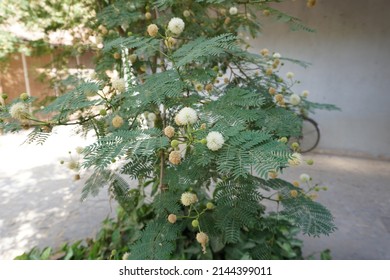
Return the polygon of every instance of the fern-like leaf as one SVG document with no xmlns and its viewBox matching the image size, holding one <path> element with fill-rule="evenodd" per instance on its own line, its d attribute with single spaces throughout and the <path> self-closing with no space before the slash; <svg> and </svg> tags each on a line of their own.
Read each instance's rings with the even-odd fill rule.
<svg viewBox="0 0 390 280">
<path fill-rule="evenodd" d="M 130 259 L 143 260 L 154 260 L 169 259 L 171 254 L 175 248 L 175 242 L 181 230 L 181 226 L 179 223 L 173 224 L 166 221 L 166 219 L 160 219 L 151 221 L 142 232 L 141 237 L 134 245 L 130 247 Z"/>
<path fill-rule="evenodd" d="M 203 38 L 199 38 L 191 42 L 184 45 L 180 48 L 174 53 L 173 58 L 176 62 L 176 66 L 180 67 L 190 63 L 202 61 L 211 56 L 217 56 L 225 53 L 230 50 L 239 50 L 235 42 L 237 38 L 231 34 L 222 34 L 222 35 L 209 39 Z"/>
</svg>

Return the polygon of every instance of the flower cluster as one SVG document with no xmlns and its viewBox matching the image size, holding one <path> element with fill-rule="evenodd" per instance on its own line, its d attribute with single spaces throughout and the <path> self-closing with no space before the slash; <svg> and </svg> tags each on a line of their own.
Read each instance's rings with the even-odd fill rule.
<svg viewBox="0 0 390 280">
<path fill-rule="evenodd" d="M 234 6 L 229 9 L 229 14 L 231 15 L 235 15 L 239 12 L 238 11 L 237 7 Z"/>
<path fill-rule="evenodd" d="M 293 79 L 295 75 L 294 74 L 293 72 L 287 72 L 286 77 L 289 79 Z"/>
<path fill-rule="evenodd" d="M 176 124 L 181 125 L 193 124 L 197 121 L 198 117 L 197 112 L 193 109 L 188 107 L 184 107 L 186 108 L 181 109 L 176 116 L 175 119 Z"/>
<path fill-rule="evenodd" d="M 224 139 L 221 133 L 214 131 L 211 132 L 210 131 L 206 138 L 207 142 L 207 146 L 210 150 L 215 151 L 221 149 L 224 143 Z"/>
<path fill-rule="evenodd" d="M 152 113 L 148 113 L 147 116 L 148 121 L 152 122 L 156 121 L 157 117 L 156 114 Z"/>
<path fill-rule="evenodd" d="M 185 23 L 184 22 L 181 18 L 175 17 L 171 19 L 168 24 L 168 30 L 175 35 L 180 35 L 183 31 L 185 27 Z"/>
<path fill-rule="evenodd" d="M 167 126 L 164 130 L 164 134 L 169 138 L 172 138 L 173 137 L 175 133 L 175 129 L 171 126 Z"/>
<path fill-rule="evenodd" d="M 171 153 L 170 151 L 169 158 L 169 162 L 175 165 L 176 165 L 180 164 L 181 160 L 181 155 L 179 151 L 172 151 Z"/>
<path fill-rule="evenodd" d="M 308 174 L 304 173 L 303 172 L 300 176 L 300 180 L 305 183 L 305 182 L 309 182 L 311 179 L 311 178 Z"/>
<path fill-rule="evenodd" d="M 119 78 L 117 79 L 113 79 L 112 82 L 112 87 L 117 90 L 117 91 L 121 93 L 125 91 L 126 87 L 126 84 L 124 79 L 123 78 Z"/>
<path fill-rule="evenodd" d="M 181 195 L 181 203 L 185 206 L 189 206 L 198 202 L 198 199 L 196 194 L 190 192 L 186 192 Z"/>
<path fill-rule="evenodd" d="M 299 95 L 295 94 L 292 94 L 289 99 L 290 104 L 294 106 L 297 106 L 301 101 L 301 97 L 300 99 Z"/>
<path fill-rule="evenodd" d="M 153 37 L 157 36 L 159 28 L 158 27 L 156 24 L 150 24 L 147 28 L 147 32 L 149 35 L 149 36 Z"/>
<path fill-rule="evenodd" d="M 173 224 L 176 223 L 177 219 L 177 216 L 174 214 L 170 214 L 167 219 L 169 222 Z"/>
<path fill-rule="evenodd" d="M 27 106 L 23 103 L 19 102 L 12 105 L 9 110 L 11 117 L 17 119 L 22 120 L 26 119 L 29 115 Z"/>
<path fill-rule="evenodd" d="M 112 125 L 116 128 L 118 128 L 122 126 L 124 122 L 123 118 L 117 115 L 118 116 L 115 116 L 112 120 Z"/>
</svg>

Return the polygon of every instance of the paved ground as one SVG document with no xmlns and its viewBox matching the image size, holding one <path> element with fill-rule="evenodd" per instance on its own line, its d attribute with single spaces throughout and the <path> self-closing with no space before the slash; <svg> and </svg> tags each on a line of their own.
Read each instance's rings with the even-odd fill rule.
<svg viewBox="0 0 390 280">
<path fill-rule="evenodd" d="M 79 199 L 83 181 L 73 181 L 74 174 L 64 166 L 59 164 L 60 159 L 69 159 L 68 151 L 75 151 L 76 146 L 81 146 L 88 142 L 76 137 L 69 137 L 70 132 L 68 128 L 65 132 L 52 136 L 44 146 L 28 145 L 20 146 L 27 132 L 16 135 L 0 136 L 0 259 L 10 259 L 33 247 L 58 246 L 65 242 L 91 237 L 96 234 L 103 219 L 114 214 L 106 193 L 102 191 L 99 196 L 81 203 Z M 305 241 L 305 255 L 330 248 L 334 259 L 390 259 L 390 162 L 335 156 L 313 154 L 305 158 L 313 158 L 316 163 L 312 166 L 303 166 L 289 169 L 282 177 L 291 180 L 296 180 L 301 173 L 309 173 L 319 184 L 328 186 L 329 191 L 320 193 L 319 200 L 330 208 L 336 218 L 338 231 L 328 237 L 317 238 L 303 237 Z"/>
<path fill-rule="evenodd" d="M 75 173 L 59 163 L 61 159 L 69 160 L 68 151 L 72 151 L 72 156 L 77 158 L 75 150 L 76 147 L 85 145 L 86 141 L 77 137 L 68 137 L 73 133 L 67 128 L 60 134 L 55 135 L 48 139 L 44 146 L 30 145 L 20 145 L 26 138 L 27 133 L 23 132 L 17 135 L 0 136 L 0 259 L 10 259 L 35 246 L 43 247 L 48 246 L 59 246 L 65 242 L 78 240 L 95 236 L 103 219 L 114 214 L 115 206 L 111 212 L 108 195 L 104 190 L 97 196 L 80 203 L 80 195 L 83 184 L 82 180 L 78 181 L 73 180 Z"/>
<path fill-rule="evenodd" d="M 335 217 L 338 230 L 328 237 L 314 238 L 304 237 L 305 245 L 304 250 L 307 254 L 321 251 L 327 248 L 331 249 L 333 259 L 390 259 L 390 162 L 346 157 L 323 155 L 309 155 L 315 160 L 315 165 L 292 168 L 286 172 L 284 177 L 293 180 L 301 173 L 306 173 L 311 175 L 314 181 L 329 187 L 328 192 L 320 192 L 318 201 L 327 206 Z"/>
</svg>

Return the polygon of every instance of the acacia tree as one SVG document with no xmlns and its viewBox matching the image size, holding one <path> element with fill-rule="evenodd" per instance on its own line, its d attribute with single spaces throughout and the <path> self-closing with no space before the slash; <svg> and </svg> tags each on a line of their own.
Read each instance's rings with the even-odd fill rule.
<svg viewBox="0 0 390 280">
<path fill-rule="evenodd" d="M 286 79 L 278 74 L 285 62 L 300 63 L 264 48 L 259 54 L 247 52 L 247 44 L 237 33 L 244 30 L 255 37 L 260 28 L 258 15 L 276 17 L 296 28 L 309 30 L 297 19 L 275 9 L 276 1 L 267 0 L 259 1 L 190 0 L 120 1 L 101 1 L 96 18 L 90 26 L 96 39 L 93 45 L 84 45 L 83 49 L 92 48 L 97 49 L 95 74 L 91 77 L 74 80 L 74 88 L 57 99 L 38 113 L 50 116 L 49 120 L 34 116 L 27 109 L 27 104 L 34 100 L 24 95 L 3 109 L 4 130 L 14 130 L 26 125 L 34 128 L 28 140 L 42 142 L 50 135 L 52 127 L 63 125 L 77 125 L 85 131 L 94 130 L 96 141 L 80 151 L 83 156 L 82 162 L 67 162 L 69 168 L 93 170 L 86 180 L 82 199 L 95 194 L 103 187 L 108 187 L 127 215 L 127 222 L 132 225 L 132 229 L 121 236 L 127 240 L 126 248 L 116 248 L 115 257 L 135 259 L 238 259 L 301 258 L 300 244 L 294 239 L 297 231 L 316 236 L 331 233 L 335 228 L 332 215 L 325 207 L 313 200 L 311 178 L 305 175 L 301 179 L 306 186 L 301 186 L 276 178 L 287 167 L 303 164 L 298 143 L 289 144 L 288 139 L 301 135 L 301 112 L 316 108 L 332 108 L 308 101 L 306 93 L 299 95 L 293 92 L 294 74 L 288 73 Z M 131 185 L 126 178 L 136 179 L 137 185 Z M 308 1 L 307 6 L 313 6 L 316 1 Z"/>
</svg>

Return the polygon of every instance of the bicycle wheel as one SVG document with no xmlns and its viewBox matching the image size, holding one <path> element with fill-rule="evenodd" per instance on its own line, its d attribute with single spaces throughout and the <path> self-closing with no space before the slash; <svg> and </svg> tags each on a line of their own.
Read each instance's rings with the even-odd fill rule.
<svg viewBox="0 0 390 280">
<path fill-rule="evenodd" d="M 300 138 L 299 139 L 300 149 L 302 153 L 305 153 L 311 151 L 316 148 L 320 140 L 320 131 L 318 125 L 313 119 L 304 117 L 306 118 L 303 118 L 302 129 L 302 134 Z"/>
</svg>

